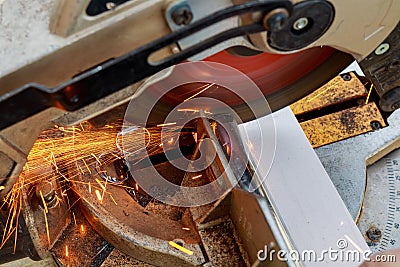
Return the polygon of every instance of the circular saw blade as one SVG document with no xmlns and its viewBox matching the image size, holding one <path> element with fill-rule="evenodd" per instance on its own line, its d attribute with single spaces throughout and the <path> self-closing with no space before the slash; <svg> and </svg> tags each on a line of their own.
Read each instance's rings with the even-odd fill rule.
<svg viewBox="0 0 400 267">
<path fill-rule="evenodd" d="M 153 102 L 157 102 L 150 114 L 148 121 L 149 125 L 162 123 L 171 110 L 187 100 L 189 96 L 212 98 L 223 102 L 234 110 L 242 122 L 249 121 L 284 107 L 305 96 L 327 82 L 350 64 L 353 58 L 344 53 L 328 47 L 315 48 L 288 55 L 279 55 L 264 53 L 255 54 L 248 56 L 238 55 L 227 51 L 223 51 L 205 59 L 204 62 L 217 62 L 237 70 L 238 75 L 224 76 L 218 75 L 221 71 L 218 66 L 215 70 L 211 68 L 199 70 L 195 68 L 181 68 L 172 70 L 166 79 L 171 81 L 182 80 L 191 80 L 193 83 L 185 83 L 167 92 L 165 87 L 170 83 L 165 80 L 161 82 L 155 76 L 149 79 L 157 80 L 155 85 L 151 85 L 152 89 L 147 88 L 145 97 L 142 96 L 143 101 L 138 101 L 138 105 L 148 106 Z M 239 90 L 241 94 L 246 94 L 245 98 L 236 96 L 228 89 L 218 84 L 218 77 L 238 87 L 244 87 Z M 204 91 L 200 89 L 207 85 L 199 83 L 202 79 L 208 79 L 211 75 L 214 79 L 216 84 Z M 259 90 L 251 90 L 249 84 L 242 82 L 247 79 L 252 81 Z M 158 98 L 161 93 L 162 97 Z"/>
<path fill-rule="evenodd" d="M 251 78 L 258 86 L 262 91 L 268 102 L 273 112 L 291 104 L 317 89 L 334 77 L 354 60 L 352 56 L 329 47 L 323 47 L 321 48 L 315 48 L 288 55 L 277 55 L 265 53 L 249 56 L 243 56 L 233 55 L 226 51 L 218 53 L 206 59 L 211 61 L 223 63 L 241 71 Z M 247 118 L 246 114 L 242 114 L 242 118 Z"/>
</svg>

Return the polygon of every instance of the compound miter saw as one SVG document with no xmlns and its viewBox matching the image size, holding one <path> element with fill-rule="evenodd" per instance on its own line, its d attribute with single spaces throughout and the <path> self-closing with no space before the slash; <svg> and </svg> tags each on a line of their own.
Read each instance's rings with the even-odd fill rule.
<svg viewBox="0 0 400 267">
<path fill-rule="evenodd" d="M 0 262 L 6 266 L 112 266 L 116 265 L 145 266 L 347 266 L 373 265 L 396 266 L 396 252 L 389 250 L 399 248 L 400 188 L 399 148 L 400 106 L 400 0 L 294 0 L 290 1 L 192 0 L 0 0 L 0 195 L 1 201 L 0 228 L 2 232 Z M 332 113 L 348 133 L 353 133 L 359 121 L 368 122 L 367 130 L 322 144 L 314 150 L 310 144 L 324 138 L 336 125 L 325 121 L 322 113 Z M 337 75 L 356 59 L 361 69 Z M 342 108 L 359 107 L 360 116 L 352 110 L 340 113 L 336 106 L 338 102 Z M 334 93 L 345 87 L 349 89 L 344 98 Z"/>
</svg>

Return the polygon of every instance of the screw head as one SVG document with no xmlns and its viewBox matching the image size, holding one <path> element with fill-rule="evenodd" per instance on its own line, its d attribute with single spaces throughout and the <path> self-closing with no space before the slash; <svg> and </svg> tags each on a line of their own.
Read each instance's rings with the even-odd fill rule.
<svg viewBox="0 0 400 267">
<path fill-rule="evenodd" d="M 382 55 L 386 53 L 390 48 L 390 45 L 387 43 L 383 43 L 377 47 L 375 51 L 375 54 L 378 55 Z"/>
<path fill-rule="evenodd" d="M 309 23 L 309 21 L 307 17 L 302 17 L 298 19 L 293 23 L 293 28 L 294 30 L 299 31 L 305 29 Z"/>
<path fill-rule="evenodd" d="M 382 236 L 382 232 L 377 228 L 373 226 L 372 226 L 367 230 L 366 234 L 369 239 L 374 242 L 378 242 Z"/>
<path fill-rule="evenodd" d="M 379 121 L 372 121 L 371 120 L 370 125 L 372 129 L 372 130 L 376 131 L 374 130 L 378 130 L 382 128 L 382 126 Z"/>
<path fill-rule="evenodd" d="M 347 74 L 344 74 L 341 76 L 344 81 L 350 81 L 352 79 L 351 75 L 346 73 Z"/>
<path fill-rule="evenodd" d="M 187 6 L 183 6 L 175 9 L 171 14 L 171 18 L 176 25 L 188 25 L 193 19 L 193 14 L 189 7 Z"/>
</svg>

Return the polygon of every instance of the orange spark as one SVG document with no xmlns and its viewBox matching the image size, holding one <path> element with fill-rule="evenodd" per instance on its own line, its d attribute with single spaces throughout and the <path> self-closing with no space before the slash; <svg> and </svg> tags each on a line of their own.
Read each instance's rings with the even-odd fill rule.
<svg viewBox="0 0 400 267">
<path fill-rule="evenodd" d="M 101 204 L 103 201 L 105 192 L 106 192 L 107 183 L 108 179 L 106 179 L 103 192 L 102 191 Z"/>
<path fill-rule="evenodd" d="M 102 198 L 101 200 L 101 195 L 99 191 L 99 189 L 98 191 L 96 188 L 95 193 L 99 201 L 101 202 Z"/>
<path fill-rule="evenodd" d="M 85 229 L 83 224 L 80 225 L 80 230 L 83 235 L 85 233 Z"/>
<path fill-rule="evenodd" d="M 202 174 L 195 176 L 192 177 L 193 181 L 194 180 L 202 177 Z"/>
<path fill-rule="evenodd" d="M 76 222 L 76 218 L 74 212 L 72 212 L 73 217 L 74 221 L 75 226 L 77 223 Z"/>
<path fill-rule="evenodd" d="M 98 184 L 99 184 L 101 188 L 105 191 L 106 188 L 104 186 L 96 177 L 95 180 Z"/>
<path fill-rule="evenodd" d="M 92 173 L 85 160 L 83 158 L 82 160 L 88 170 L 90 174 Z"/>
<path fill-rule="evenodd" d="M 96 160 L 101 166 L 102 164 L 101 162 L 96 155 L 93 154 L 95 153 L 91 153 L 91 154 Z"/>
<path fill-rule="evenodd" d="M 69 254 L 68 247 L 69 246 L 65 245 L 65 256 L 68 257 L 69 257 Z"/>
<path fill-rule="evenodd" d="M 214 85 L 215 85 L 215 83 L 211 83 L 213 84 L 210 84 L 203 89 L 201 90 L 197 93 L 184 100 L 184 102 L 189 101 L 191 99 L 192 99 L 197 96 L 204 92 L 210 88 Z M 205 87 L 203 86 L 199 88 Z"/>
<path fill-rule="evenodd" d="M 44 199 L 42 191 L 40 189 L 40 195 L 42 200 L 45 213 L 48 213 L 48 210 L 47 205 Z"/>
<path fill-rule="evenodd" d="M 158 124 L 157 127 L 172 126 L 178 124 L 176 122 L 172 122 L 170 123 Z"/>
<path fill-rule="evenodd" d="M 187 227 L 182 227 L 182 230 L 189 231 L 191 229 Z"/>
<path fill-rule="evenodd" d="M 185 109 L 177 109 L 178 112 L 194 112 L 195 113 L 200 111 L 197 109 L 193 109 L 187 108 Z"/>
<path fill-rule="evenodd" d="M 116 206 L 117 206 L 117 203 L 111 193 L 110 196 L 110 197 L 112 201 L 113 201 Z"/>
<path fill-rule="evenodd" d="M 215 136 L 216 134 L 217 123 L 215 121 L 211 123 L 212 130 Z"/>
<path fill-rule="evenodd" d="M 369 90 L 365 104 L 368 104 L 370 97 L 373 87 L 373 84 L 371 84 L 370 90 Z"/>
<path fill-rule="evenodd" d="M 62 191 L 61 195 L 63 196 L 67 196 L 66 191 L 68 189 L 66 189 Z"/>
<path fill-rule="evenodd" d="M 81 173 L 84 174 L 84 172 L 82 168 L 78 165 L 78 167 Z"/>
<path fill-rule="evenodd" d="M 48 242 L 49 249 L 50 247 L 50 241 L 49 228 L 48 224 L 47 215 L 45 211 L 44 210 L 44 214 L 45 224 L 47 236 Z"/>
</svg>

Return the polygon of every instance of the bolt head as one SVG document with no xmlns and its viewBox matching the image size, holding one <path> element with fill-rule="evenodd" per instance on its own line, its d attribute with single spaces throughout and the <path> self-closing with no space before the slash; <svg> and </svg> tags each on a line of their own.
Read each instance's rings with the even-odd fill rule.
<svg viewBox="0 0 400 267">
<path fill-rule="evenodd" d="M 176 25 L 186 25 L 190 24 L 193 19 L 193 14 L 189 7 L 187 6 L 182 6 L 184 7 L 179 7 L 174 10 L 171 14 L 171 18 Z"/>
<path fill-rule="evenodd" d="M 309 21 L 307 17 L 302 17 L 298 19 L 293 23 L 293 28 L 294 30 L 299 31 L 305 29 L 309 23 Z"/>
<path fill-rule="evenodd" d="M 371 120 L 370 125 L 373 131 L 374 130 L 378 130 L 382 128 L 382 125 L 377 121 L 372 121 Z"/>
<path fill-rule="evenodd" d="M 375 51 L 375 54 L 378 55 L 382 55 L 386 53 L 390 48 L 390 45 L 387 43 L 383 43 L 377 47 Z"/>
<path fill-rule="evenodd" d="M 347 74 L 343 74 L 342 77 L 342 79 L 345 81 L 350 81 L 352 79 L 351 75 L 346 73 Z"/>
<path fill-rule="evenodd" d="M 369 239 L 374 242 L 378 242 L 382 236 L 382 232 L 377 228 L 376 227 L 372 227 L 367 230 L 366 234 Z"/>
</svg>

